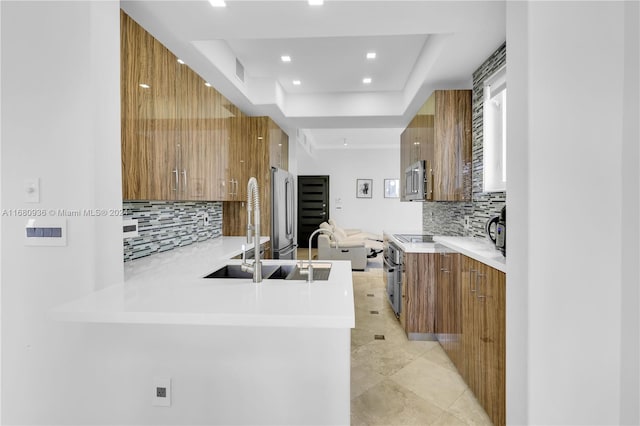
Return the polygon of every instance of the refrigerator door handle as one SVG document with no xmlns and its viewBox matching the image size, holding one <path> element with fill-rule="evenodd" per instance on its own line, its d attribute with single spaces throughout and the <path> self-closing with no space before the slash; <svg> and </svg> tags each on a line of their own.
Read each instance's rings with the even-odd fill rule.
<svg viewBox="0 0 640 426">
<path fill-rule="evenodd" d="M 293 244 L 289 249 L 285 250 L 283 250 L 279 252 L 281 257 L 285 256 L 296 250 L 297 246 L 296 244 Z"/>
<path fill-rule="evenodd" d="M 293 205 L 292 190 L 291 186 L 292 182 L 291 179 L 286 179 L 285 184 L 285 205 L 286 203 L 285 212 L 285 222 L 287 238 L 292 240 L 293 236 L 293 226 L 292 222 L 293 210 Z"/>
</svg>

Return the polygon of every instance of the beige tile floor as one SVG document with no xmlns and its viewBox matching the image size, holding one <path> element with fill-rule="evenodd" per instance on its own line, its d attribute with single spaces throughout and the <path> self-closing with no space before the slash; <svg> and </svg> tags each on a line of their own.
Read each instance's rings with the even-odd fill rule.
<svg viewBox="0 0 640 426">
<path fill-rule="evenodd" d="M 381 258 L 369 261 L 366 272 L 353 272 L 356 326 L 352 331 L 351 384 L 351 424 L 356 425 L 492 425 L 490 420 L 445 353 L 437 342 L 408 341 L 387 300 L 382 275 L 382 264 Z M 384 335 L 384 340 L 376 340 L 374 335 Z"/>
<path fill-rule="evenodd" d="M 369 260 L 366 272 L 353 272 L 356 325 L 352 331 L 351 354 L 351 424 L 358 425 L 492 425 L 490 420 L 445 353 L 437 342 L 408 341 L 387 301 L 382 276 L 382 263 L 379 255 L 379 259 Z M 308 255 L 307 249 L 299 249 L 298 258 L 306 259 Z M 384 335 L 384 340 L 376 340 L 375 335 Z"/>
</svg>

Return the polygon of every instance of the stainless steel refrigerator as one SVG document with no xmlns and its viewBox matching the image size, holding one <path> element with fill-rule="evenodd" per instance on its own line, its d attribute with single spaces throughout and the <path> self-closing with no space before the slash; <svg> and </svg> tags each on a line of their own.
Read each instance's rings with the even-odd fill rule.
<svg viewBox="0 0 640 426">
<path fill-rule="evenodd" d="M 294 178 L 292 174 L 284 170 L 271 167 L 271 192 L 272 196 L 271 211 L 271 246 L 274 259 L 296 259 L 296 247 L 294 235 L 294 219 L 295 215 L 294 208 Z"/>
</svg>

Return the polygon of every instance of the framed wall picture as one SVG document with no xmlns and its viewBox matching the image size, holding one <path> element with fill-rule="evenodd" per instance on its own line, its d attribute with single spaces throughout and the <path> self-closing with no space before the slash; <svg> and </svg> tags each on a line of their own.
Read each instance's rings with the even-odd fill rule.
<svg viewBox="0 0 640 426">
<path fill-rule="evenodd" d="M 357 192 L 356 194 L 357 198 L 372 198 L 372 179 L 357 179 Z"/>
<path fill-rule="evenodd" d="M 384 197 L 387 198 L 399 198 L 400 193 L 399 188 L 399 179 L 384 179 Z"/>
</svg>

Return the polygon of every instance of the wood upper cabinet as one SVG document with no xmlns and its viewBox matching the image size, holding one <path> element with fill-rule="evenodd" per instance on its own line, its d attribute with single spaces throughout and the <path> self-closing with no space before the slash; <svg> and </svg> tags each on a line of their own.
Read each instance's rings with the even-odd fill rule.
<svg viewBox="0 0 640 426">
<path fill-rule="evenodd" d="M 425 160 L 429 166 L 426 178 L 431 181 L 428 185 L 430 191 L 426 193 L 425 201 L 469 201 L 471 197 L 472 123 L 471 90 L 437 90 L 427 100 L 401 135 L 401 189 L 405 189 L 405 180 L 404 173 L 407 167 L 416 161 Z M 401 191 L 401 200 L 406 201 L 403 191 Z"/>
<path fill-rule="evenodd" d="M 234 179 L 238 181 L 240 188 L 236 191 L 241 195 L 228 200 L 237 202 L 223 203 L 223 215 L 225 219 L 223 226 L 223 235 L 231 236 L 246 235 L 246 190 L 247 183 L 250 177 L 256 177 L 260 194 L 261 208 L 261 235 L 270 235 L 271 225 L 271 166 L 278 167 L 286 166 L 288 154 L 288 136 L 268 117 L 244 117 L 239 120 L 234 120 L 236 126 L 233 131 L 237 133 L 232 136 L 231 163 L 235 165 Z"/>
<path fill-rule="evenodd" d="M 246 184 L 251 172 L 248 163 L 252 157 L 248 141 L 247 117 L 235 106 L 213 88 L 205 85 L 205 81 L 186 65 L 178 63 L 175 56 L 127 15 L 121 11 L 121 69 L 123 198 L 130 200 L 196 200 L 221 201 L 246 199 Z"/>
<path fill-rule="evenodd" d="M 406 197 L 404 192 L 405 186 L 405 170 L 414 163 L 421 160 L 430 160 L 433 156 L 433 116 L 425 114 L 426 108 L 424 105 L 401 135 L 401 165 L 400 176 L 401 200 L 406 202 Z M 433 194 L 427 193 L 425 198 L 430 200 Z"/>
<path fill-rule="evenodd" d="M 288 156 L 289 152 L 288 148 L 289 144 L 289 139 L 287 134 L 272 120 L 268 118 L 268 137 L 270 154 L 270 166 L 278 168 L 288 170 Z"/>
<path fill-rule="evenodd" d="M 214 113 L 212 109 L 215 96 L 207 86 L 202 78 L 188 67 L 176 62 L 177 71 L 176 76 L 177 98 L 177 106 L 176 113 L 178 118 L 177 139 L 177 173 L 175 173 L 178 185 L 178 199 L 191 200 L 212 200 L 219 199 L 220 193 L 215 165 L 212 160 L 220 153 L 220 147 L 217 143 L 215 132 Z"/>
<path fill-rule="evenodd" d="M 470 90 L 448 90 L 434 92 L 435 102 L 434 125 L 435 139 L 432 164 L 433 182 L 433 199 L 439 201 L 467 201 L 471 199 L 471 187 L 472 135 L 471 123 L 472 97 Z"/>
<path fill-rule="evenodd" d="M 402 295 L 401 324 L 402 322 L 402 311 L 404 311 L 404 328 L 409 338 L 420 338 L 420 334 L 435 334 L 435 300 L 436 262 L 436 253 L 404 253 L 404 259 L 402 285 Z"/>
<path fill-rule="evenodd" d="M 505 360 L 506 356 L 505 343 L 506 328 L 505 323 L 505 294 L 506 278 L 505 274 L 480 262 L 461 255 L 462 337 L 463 367 L 460 372 L 495 425 L 502 425 L 506 424 L 505 403 Z"/>
<path fill-rule="evenodd" d="M 177 162 L 176 137 L 177 128 L 175 79 L 176 75 L 176 59 L 169 51 L 125 14 L 121 11 L 121 110 L 123 194 L 123 199 L 144 200 L 157 200 L 176 199 L 177 188 L 174 170 Z"/>
</svg>

